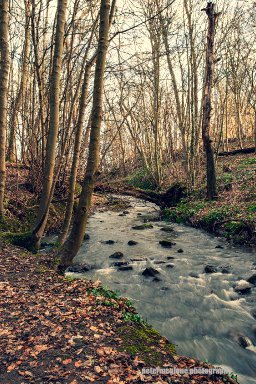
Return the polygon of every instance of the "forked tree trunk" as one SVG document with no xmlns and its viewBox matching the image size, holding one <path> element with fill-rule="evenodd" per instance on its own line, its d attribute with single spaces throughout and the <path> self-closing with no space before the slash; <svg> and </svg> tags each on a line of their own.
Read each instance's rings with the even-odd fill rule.
<svg viewBox="0 0 256 384">
<path fill-rule="evenodd" d="M 58 253 L 61 259 L 58 268 L 59 273 L 63 273 L 67 267 L 71 264 L 79 249 L 84 238 L 89 212 L 91 204 L 91 200 L 95 184 L 99 164 L 100 146 L 100 131 L 102 119 L 103 90 L 104 86 L 104 74 L 106 62 L 106 57 L 108 45 L 109 29 L 110 22 L 109 18 L 110 12 L 110 0 L 101 0 L 99 37 L 98 44 L 98 50 L 95 73 L 93 97 L 91 128 L 88 159 L 82 190 L 70 235 Z"/>
<path fill-rule="evenodd" d="M 4 213 L 4 198 L 5 184 L 6 174 L 5 153 L 6 137 L 7 115 L 8 84 L 9 70 L 10 65 L 9 56 L 8 31 L 8 0 L 0 0 L 0 56 L 1 54 L 0 63 L 0 219 Z"/>
<path fill-rule="evenodd" d="M 61 233 L 59 237 L 59 243 L 63 244 L 66 239 L 72 218 L 73 208 L 75 197 L 76 181 L 77 177 L 77 173 L 79 162 L 81 143 L 82 134 L 84 122 L 84 118 L 88 93 L 89 82 L 90 78 L 92 64 L 90 61 L 85 68 L 85 72 L 84 79 L 80 101 L 79 113 L 75 136 L 74 151 L 70 177 L 69 184 L 69 191 L 67 204 L 64 221 L 62 226 Z"/>
<path fill-rule="evenodd" d="M 97 55 L 97 50 L 95 53 L 87 63 L 85 67 L 81 94 L 79 102 L 79 111 L 78 120 L 76 128 L 74 148 L 74 152 L 72 161 L 71 172 L 69 182 L 69 190 L 64 220 L 62 226 L 60 235 L 58 239 L 59 244 L 62 245 L 66 240 L 71 223 L 75 198 L 76 183 L 81 149 L 82 137 L 88 94 L 89 82 L 92 68 L 96 61 Z M 115 7 L 116 5 L 116 0 L 113 0 L 112 2 L 109 20 L 109 27 L 113 20 Z M 91 124 L 91 116 L 89 120 L 85 135 L 85 142 L 88 143 L 89 136 Z M 98 23 L 97 19 L 95 25 L 92 30 L 92 34 L 87 48 L 87 52 L 88 52 L 91 45 L 91 41 L 95 31 L 94 32 L 95 27 Z M 87 58 L 87 54 L 85 55 Z"/>
<path fill-rule="evenodd" d="M 207 37 L 206 58 L 205 83 L 204 82 L 203 103 L 202 134 L 203 143 L 206 156 L 206 161 L 207 167 L 206 171 L 207 175 L 207 198 L 211 200 L 217 197 L 216 176 L 214 153 L 212 145 L 212 141 L 210 135 L 210 129 L 211 115 L 212 105 L 211 98 L 213 85 L 214 69 L 216 58 L 215 60 L 214 53 L 214 45 L 216 29 L 216 24 L 219 13 L 215 13 L 215 4 L 209 1 L 205 10 L 208 17 L 208 33 Z"/>
<path fill-rule="evenodd" d="M 49 130 L 46 149 L 46 153 L 44 173 L 43 187 L 40 200 L 40 205 L 35 226 L 32 233 L 32 247 L 38 249 L 40 245 L 40 242 L 44 232 L 48 217 L 53 179 L 55 163 L 57 138 L 59 126 L 59 115 L 60 93 L 60 83 L 62 63 L 63 49 L 67 4 L 67 0 L 58 0 L 57 19 L 53 65 L 50 81 L 50 113 Z"/>
</svg>

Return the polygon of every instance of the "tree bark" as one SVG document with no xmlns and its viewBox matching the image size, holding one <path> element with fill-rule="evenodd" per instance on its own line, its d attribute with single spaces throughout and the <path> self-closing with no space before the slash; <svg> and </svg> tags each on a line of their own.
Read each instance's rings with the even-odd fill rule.
<svg viewBox="0 0 256 384">
<path fill-rule="evenodd" d="M 0 219 L 4 213 L 4 197 L 6 174 L 5 153 L 6 138 L 7 116 L 7 110 L 8 88 L 8 82 L 10 63 L 9 57 L 8 28 L 8 0 L 0 0 L 0 52 L 1 56 L 0 63 Z"/>
<path fill-rule="evenodd" d="M 26 15 L 25 30 L 25 37 L 23 51 L 22 63 L 21 76 L 20 83 L 17 95 L 14 101 L 13 106 L 12 114 L 10 124 L 10 132 L 9 143 L 7 153 L 7 160 L 11 162 L 15 162 L 17 157 L 16 148 L 16 131 L 18 124 L 18 114 L 20 110 L 24 93 L 26 89 L 28 76 L 28 70 L 30 50 L 30 22 L 31 16 L 30 7 L 29 3 L 25 0 L 24 2 Z"/>
<path fill-rule="evenodd" d="M 92 117 L 88 160 L 81 194 L 77 211 L 76 212 L 71 232 L 68 238 L 60 250 L 59 255 L 61 258 L 58 268 L 59 273 L 63 273 L 67 267 L 71 264 L 81 245 L 84 238 L 91 202 L 93 192 L 98 170 L 100 150 L 100 131 L 102 119 L 103 90 L 104 88 L 104 76 L 106 61 L 106 57 L 108 46 L 109 28 L 110 22 L 109 18 L 110 14 L 110 0 L 101 0 L 99 37 L 98 44 L 98 50 L 95 73 L 93 97 Z"/>
<path fill-rule="evenodd" d="M 206 60 L 205 81 L 203 97 L 203 107 L 202 130 L 202 136 L 206 158 L 207 167 L 206 171 L 207 175 L 207 198 L 211 200 L 217 197 L 216 176 L 214 153 L 212 146 L 212 141 L 210 135 L 210 127 L 211 117 L 212 103 L 211 99 L 213 84 L 214 69 L 215 63 L 214 51 L 214 47 L 216 28 L 216 24 L 219 14 L 215 12 L 215 4 L 209 1 L 205 10 L 208 17 L 208 33 L 207 37 Z"/>
<path fill-rule="evenodd" d="M 50 81 L 50 113 L 49 130 L 46 149 L 45 167 L 44 174 L 43 187 L 40 200 L 40 204 L 36 222 L 32 235 L 32 242 L 35 248 L 38 249 L 40 245 L 41 238 L 43 235 L 47 221 L 49 210 L 51 193 L 56 156 L 56 147 L 59 124 L 60 85 L 64 38 L 67 4 L 67 0 L 58 0 L 57 19 L 53 65 Z"/>
</svg>

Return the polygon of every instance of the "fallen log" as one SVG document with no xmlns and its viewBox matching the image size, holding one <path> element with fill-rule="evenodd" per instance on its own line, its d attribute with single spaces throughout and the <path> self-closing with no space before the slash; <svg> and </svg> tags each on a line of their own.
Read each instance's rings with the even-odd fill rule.
<svg viewBox="0 0 256 384">
<path fill-rule="evenodd" d="M 99 192 L 103 193 L 104 192 L 124 195 L 131 196 L 145 200 L 153 203 L 163 208 L 168 207 L 175 206 L 181 199 L 187 195 L 186 189 L 183 185 L 177 184 L 172 186 L 165 192 L 160 193 L 152 191 L 144 190 L 125 185 L 126 186 L 119 186 L 111 185 L 103 183 L 98 183 L 95 187 L 94 192 Z"/>
<path fill-rule="evenodd" d="M 229 151 L 220 152 L 219 151 L 218 156 L 222 157 L 227 156 L 233 156 L 239 154 L 245 154 L 256 153 L 256 147 L 249 147 L 251 148 L 246 148 L 240 149 Z"/>
</svg>

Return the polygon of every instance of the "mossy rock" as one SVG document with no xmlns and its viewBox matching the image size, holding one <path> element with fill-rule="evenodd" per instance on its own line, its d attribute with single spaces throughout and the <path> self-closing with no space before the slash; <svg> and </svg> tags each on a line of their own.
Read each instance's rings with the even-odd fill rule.
<svg viewBox="0 0 256 384">
<path fill-rule="evenodd" d="M 118 333 L 122 341 L 122 345 L 119 349 L 134 356 L 138 356 L 149 366 L 159 366 L 163 361 L 167 359 L 171 362 L 173 362 L 173 356 L 175 353 L 175 346 L 166 339 L 161 336 L 158 332 L 151 327 L 147 325 L 143 325 L 132 323 L 133 324 L 128 324 L 119 328 Z"/>
<path fill-rule="evenodd" d="M 34 247 L 34 243 L 32 237 L 32 233 L 30 232 L 13 233 L 9 232 L 5 232 L 0 235 L 0 239 L 4 242 L 9 243 L 16 246 L 24 248 L 32 252 L 36 252 L 36 250 Z"/>
<path fill-rule="evenodd" d="M 140 225 L 136 225 L 132 227 L 132 229 L 137 230 L 141 230 L 150 229 L 154 228 L 152 224 L 148 224 L 147 223 Z"/>
</svg>

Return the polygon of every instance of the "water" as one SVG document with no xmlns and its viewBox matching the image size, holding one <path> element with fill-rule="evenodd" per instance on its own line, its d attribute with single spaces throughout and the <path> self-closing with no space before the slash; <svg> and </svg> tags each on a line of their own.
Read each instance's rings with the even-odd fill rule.
<svg viewBox="0 0 256 384">
<path fill-rule="evenodd" d="M 141 223 L 145 218 L 158 215 L 158 208 L 153 204 L 131 198 L 129 212 L 126 216 L 119 216 L 120 212 L 98 211 L 90 218 L 87 232 L 90 236 L 90 240 L 84 242 L 74 262 L 87 263 L 95 267 L 92 271 L 85 273 L 83 277 L 101 280 L 102 284 L 134 300 L 137 309 L 160 333 L 176 344 L 178 353 L 207 361 L 215 365 L 228 367 L 228 371 L 237 373 L 241 384 L 256 384 L 256 329 L 256 322 L 251 313 L 256 310 L 256 287 L 248 296 L 239 296 L 232 288 L 241 280 L 246 279 L 255 273 L 255 253 L 247 249 L 237 249 L 230 246 L 223 240 L 215 238 L 205 232 L 181 225 L 153 222 L 154 229 L 135 230 L 130 227 Z M 125 260 L 132 258 L 146 258 L 146 261 L 132 262 L 133 270 L 122 272 L 109 265 L 114 261 L 108 257 L 116 251 L 123 251 Z M 162 282 L 153 282 L 151 278 L 144 278 L 141 273 L 147 265 L 159 270 Z M 231 274 L 222 273 L 204 274 L 204 268 L 207 264 L 223 267 L 230 267 Z M 252 345 L 244 350 L 236 340 L 237 333 L 241 333 L 251 340 Z M 159 246 L 159 240 L 171 240 L 177 243 L 170 250 Z M 174 232 L 169 233 L 159 230 L 164 226 L 174 227 Z M 166 268 L 166 264 L 155 264 L 158 260 L 174 264 L 174 268 Z M 139 243 L 134 246 L 127 245 L 128 240 L 134 240 Z M 117 241 L 112 245 L 103 244 L 107 240 Z M 190 273 L 197 274 L 199 278 L 191 277 Z M 184 253 L 176 253 L 179 248 L 183 249 Z M 167 260 L 167 256 L 173 256 L 174 260 Z M 219 244 L 225 249 L 215 249 Z"/>
</svg>

